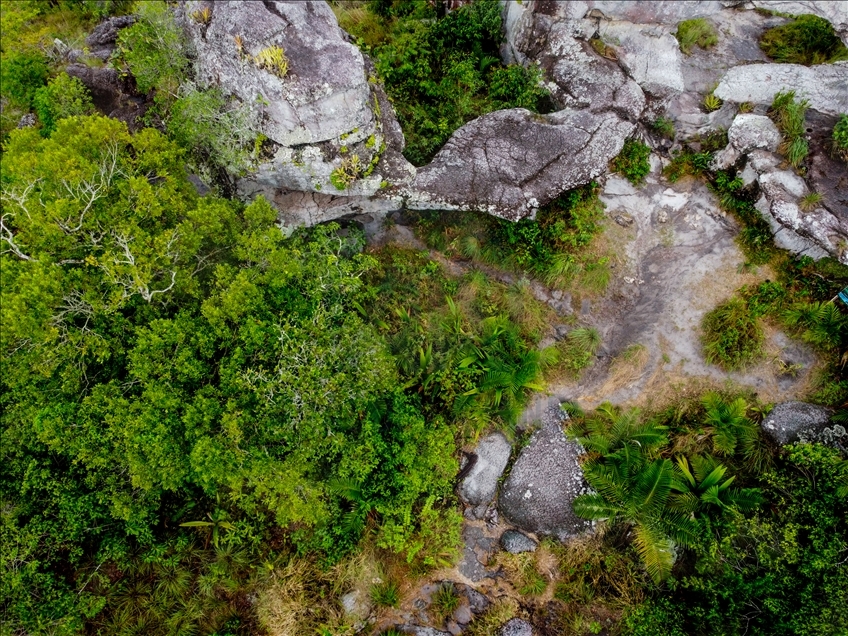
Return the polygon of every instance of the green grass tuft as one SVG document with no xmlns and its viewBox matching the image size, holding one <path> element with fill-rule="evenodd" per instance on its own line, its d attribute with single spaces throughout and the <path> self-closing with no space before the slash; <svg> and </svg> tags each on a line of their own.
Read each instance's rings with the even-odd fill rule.
<svg viewBox="0 0 848 636">
<path fill-rule="evenodd" d="M 805 114 L 810 102 L 806 100 L 795 100 L 795 91 L 776 93 L 771 108 L 771 114 L 782 134 L 784 139 L 780 149 L 792 166 L 799 168 L 808 155 L 809 147 L 806 138 L 806 127 Z"/>
<path fill-rule="evenodd" d="M 704 49 L 714 46 L 718 41 L 718 34 L 714 25 L 705 18 L 697 18 L 679 22 L 677 31 L 675 35 L 680 45 L 680 49 L 685 55 L 690 55 L 692 47 L 696 45 Z"/>
<path fill-rule="evenodd" d="M 717 365 L 729 371 L 740 369 L 763 354 L 764 334 L 758 318 L 753 316 L 746 302 L 739 298 L 732 298 L 705 315 L 702 325 L 703 331 L 702 339 L 705 357 L 708 363 Z"/>
<path fill-rule="evenodd" d="M 769 57 L 778 62 L 810 65 L 834 62 L 848 59 L 848 50 L 836 34 L 832 25 L 825 19 L 812 15 L 802 15 L 787 24 L 767 30 L 760 39 L 760 47 Z"/>
</svg>

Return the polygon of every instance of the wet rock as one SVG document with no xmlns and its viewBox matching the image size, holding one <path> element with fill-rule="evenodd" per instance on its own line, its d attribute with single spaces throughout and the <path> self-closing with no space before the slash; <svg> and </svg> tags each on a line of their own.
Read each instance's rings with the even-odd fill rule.
<svg viewBox="0 0 848 636">
<path fill-rule="evenodd" d="M 848 112 L 848 62 L 838 62 L 830 64 L 822 64 L 809 67 L 795 64 L 752 64 L 734 67 L 724 75 L 714 93 L 723 100 L 736 103 L 749 102 L 756 104 L 770 105 L 777 93 L 781 91 L 794 90 L 799 98 L 808 99 L 811 109 L 833 115 Z"/>
<path fill-rule="evenodd" d="M 781 134 L 772 120 L 766 116 L 750 114 L 738 114 L 728 130 L 728 141 L 739 153 L 746 153 L 755 149 L 764 149 L 772 152 L 776 151 L 781 141 Z"/>
<path fill-rule="evenodd" d="M 548 410 L 542 419 L 542 428 L 533 434 L 529 444 L 521 451 L 499 496 L 499 504 L 502 512 L 513 524 L 529 532 L 551 534 L 563 539 L 580 534 L 591 526 L 588 522 L 576 516 L 571 505 L 574 499 L 585 492 L 587 488 L 578 460 L 580 450 L 577 444 L 566 438 L 560 425 L 565 415 L 557 408 Z"/>
<path fill-rule="evenodd" d="M 538 115 L 524 109 L 509 109 L 483 115 L 456 131 L 432 162 L 418 171 L 413 183 L 409 208 L 476 209 L 510 220 L 516 220 L 532 214 L 541 206 L 557 197 L 563 191 L 585 183 L 606 171 L 608 162 L 620 152 L 626 138 L 634 129 L 634 125 L 611 112 L 597 114 L 587 111 L 565 110 L 548 115 Z"/>
<path fill-rule="evenodd" d="M 473 465 L 459 487 L 459 494 L 469 505 L 476 506 L 487 504 L 493 500 L 497 490 L 498 481 L 506 466 L 511 452 L 511 446 L 505 437 L 500 433 L 496 433 L 481 440 L 474 450 L 475 459 Z"/>
<path fill-rule="evenodd" d="M 498 633 L 499 636 L 534 636 L 534 631 L 532 625 L 522 619 L 517 618 L 513 618 L 501 627 Z"/>
<path fill-rule="evenodd" d="M 517 554 L 525 552 L 531 552 L 535 551 L 537 547 L 537 543 L 532 539 L 523 533 L 513 530 L 506 530 L 501 537 L 500 542 L 503 549 L 512 554 Z"/>
<path fill-rule="evenodd" d="M 831 409 L 806 403 L 793 401 L 776 405 L 769 415 L 763 420 L 762 425 L 764 432 L 780 445 L 785 445 L 799 440 L 803 437 L 809 438 L 818 434 L 826 428 L 832 414 Z"/>
</svg>

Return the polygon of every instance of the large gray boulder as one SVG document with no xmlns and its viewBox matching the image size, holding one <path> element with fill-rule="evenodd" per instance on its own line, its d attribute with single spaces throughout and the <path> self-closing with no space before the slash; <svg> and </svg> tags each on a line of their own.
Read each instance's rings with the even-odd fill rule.
<svg viewBox="0 0 848 636">
<path fill-rule="evenodd" d="M 671 32 L 674 27 L 652 26 L 619 21 L 601 21 L 599 28 L 599 32 L 604 41 L 615 43 L 619 62 L 628 75 L 634 79 L 646 92 L 658 97 L 670 97 L 684 90 L 684 80 L 681 67 L 682 57 L 677 40 Z"/>
<path fill-rule="evenodd" d="M 510 522 L 527 531 L 553 535 L 561 539 L 575 536 L 590 528 L 590 524 L 576 515 L 573 510 L 572 503 L 576 497 L 586 492 L 588 488 L 578 461 L 580 449 L 577 443 L 567 439 L 561 427 L 563 417 L 558 408 L 547 412 L 543 418 L 542 427 L 533 434 L 529 444 L 521 451 L 499 496 L 499 507 Z"/>
<path fill-rule="evenodd" d="M 809 100 L 810 108 L 826 114 L 837 115 L 848 111 L 848 62 L 837 63 L 816 65 L 810 67 L 794 64 L 751 64 L 732 68 L 723 76 L 714 93 L 723 100 L 737 103 L 750 102 L 756 104 L 770 105 L 778 92 L 794 90 L 799 98 Z"/>
<path fill-rule="evenodd" d="M 524 109 L 511 109 L 491 113 L 478 118 L 456 131 L 430 164 L 419 169 L 411 187 L 412 193 L 407 205 L 414 209 L 449 209 L 480 210 L 510 220 L 516 220 L 535 213 L 539 206 L 551 201 L 565 190 L 584 184 L 605 172 L 609 161 L 619 153 L 627 136 L 633 132 L 635 126 L 612 112 L 599 113 L 565 110 L 548 115 L 538 115 Z"/>
<path fill-rule="evenodd" d="M 474 463 L 463 480 L 459 488 L 459 493 L 463 500 L 472 506 L 478 506 L 490 503 L 494 498 L 497 491 L 498 482 L 508 462 L 511 451 L 511 445 L 503 435 L 498 432 L 481 440 L 474 450 L 475 459 L 471 459 Z"/>
<path fill-rule="evenodd" d="M 196 54 L 195 77 L 200 87 L 216 87 L 250 109 L 251 119 L 272 146 L 274 155 L 239 185 L 239 191 L 247 197 L 263 191 L 270 199 L 277 190 L 313 191 L 348 196 L 374 196 L 384 180 L 408 180 L 414 170 L 400 155 L 404 141 L 391 106 L 378 83 L 369 81 L 374 69 L 340 28 L 327 2 L 284 2 L 273 0 L 262 2 L 182 0 L 178 14 Z M 263 51 L 284 49 L 289 69 L 281 76 L 256 62 Z M 330 176 L 339 168 L 356 175 L 352 183 L 338 189 Z M 209 19 L 198 19 L 199 11 L 209 10 Z"/>
<path fill-rule="evenodd" d="M 783 445 L 798 441 L 804 437 L 808 438 L 816 435 L 826 428 L 832 414 L 831 410 L 823 407 L 801 402 L 792 401 L 776 405 L 769 415 L 763 420 L 762 425 L 763 431 L 778 444 Z"/>
</svg>

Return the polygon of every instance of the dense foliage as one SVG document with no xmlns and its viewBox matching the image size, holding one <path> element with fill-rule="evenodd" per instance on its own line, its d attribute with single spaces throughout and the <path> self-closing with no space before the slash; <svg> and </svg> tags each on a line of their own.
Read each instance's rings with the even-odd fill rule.
<svg viewBox="0 0 848 636">
<path fill-rule="evenodd" d="M 423 165 L 429 161 L 457 128 L 475 117 L 497 109 L 519 107 L 543 113 L 549 106 L 547 92 L 539 86 L 539 71 L 516 65 L 505 66 L 500 63 L 499 48 L 501 40 L 501 5 L 494 0 L 476 0 L 446 14 L 439 14 L 442 5 L 421 0 L 391 2 L 371 2 L 365 7 L 339 12 L 341 26 L 358 38 L 374 57 L 378 72 L 393 103 L 406 138 L 405 156 L 415 165 Z"/>
<path fill-rule="evenodd" d="M 766 30 L 760 39 L 760 46 L 767 55 L 778 62 L 810 65 L 833 62 L 848 59 L 848 50 L 835 32 L 833 25 L 825 19 L 814 15 L 806 14 L 794 17 L 789 23 Z"/>
<path fill-rule="evenodd" d="M 628 179 L 632 184 L 637 185 L 641 184 L 650 171 L 650 165 L 648 159 L 651 150 L 649 146 L 635 139 L 628 139 L 625 143 L 620 153 L 611 162 L 610 167 L 613 171 L 618 172 Z"/>
</svg>

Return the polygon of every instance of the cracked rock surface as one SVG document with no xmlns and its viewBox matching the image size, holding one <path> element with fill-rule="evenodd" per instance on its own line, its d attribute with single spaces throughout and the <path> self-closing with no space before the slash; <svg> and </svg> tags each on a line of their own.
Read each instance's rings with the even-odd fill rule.
<svg viewBox="0 0 848 636">
<path fill-rule="evenodd" d="M 578 460 L 581 450 L 578 444 L 567 439 L 562 429 L 563 414 L 557 406 L 548 410 L 542 419 L 542 427 L 532 435 L 530 442 L 520 453 L 499 496 L 499 505 L 506 518 L 520 528 L 531 532 L 551 535 L 564 539 L 578 535 L 591 527 L 589 522 L 576 516 L 572 508 L 572 503 L 576 497 L 587 492 L 588 487 L 584 479 Z"/>
</svg>

